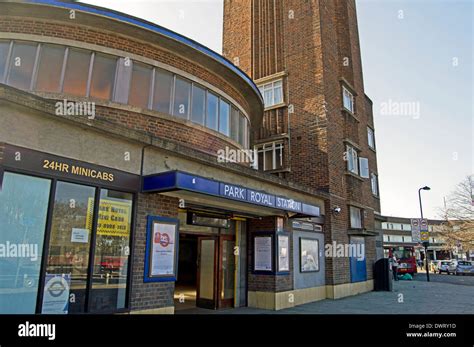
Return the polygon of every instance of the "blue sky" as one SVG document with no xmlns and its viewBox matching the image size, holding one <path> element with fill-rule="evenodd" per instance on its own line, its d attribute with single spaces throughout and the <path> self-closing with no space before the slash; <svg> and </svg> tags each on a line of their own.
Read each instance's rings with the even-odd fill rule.
<svg viewBox="0 0 474 347">
<path fill-rule="evenodd" d="M 443 200 L 465 176 L 474 172 L 473 142 L 474 126 L 473 122 L 474 108 L 473 41 L 474 1 L 468 0 L 356 0 L 366 94 L 373 100 L 382 211 L 385 215 L 413 217 L 419 216 L 418 188 L 428 184 L 432 191 L 423 192 L 424 215 L 429 218 L 437 218 L 437 208 L 443 206 Z M 90 0 L 85 2 L 114 9 L 151 21 L 192 38 L 218 52 L 222 52 L 222 0 L 134 0 Z M 393 108 L 386 113 L 383 107 L 389 105 L 411 105 L 415 107 L 411 113 L 399 114 Z"/>
</svg>

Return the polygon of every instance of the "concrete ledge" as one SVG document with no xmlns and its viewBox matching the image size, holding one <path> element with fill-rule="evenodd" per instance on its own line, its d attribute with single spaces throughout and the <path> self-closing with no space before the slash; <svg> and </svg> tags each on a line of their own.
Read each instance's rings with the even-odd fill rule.
<svg viewBox="0 0 474 347">
<path fill-rule="evenodd" d="M 174 306 L 170 306 L 168 307 L 156 308 L 152 309 L 136 310 L 134 310 L 130 311 L 130 314 L 174 314 L 175 309 Z"/>
<path fill-rule="evenodd" d="M 371 291 L 374 289 L 374 280 L 368 280 L 368 281 L 352 283 L 348 283 L 337 285 L 326 285 L 326 297 L 332 299 L 337 299 L 349 296 L 351 296 Z"/>
<path fill-rule="evenodd" d="M 319 287 L 314 287 L 276 293 L 270 292 L 248 292 L 248 306 L 251 307 L 272 310 L 279 310 L 289 308 L 311 302 L 322 300 L 326 298 L 326 286 L 321 286 Z"/>
<path fill-rule="evenodd" d="M 332 299 L 339 299 L 344 297 L 351 296 L 371 291 L 374 289 L 374 283 L 372 279 L 367 281 L 352 283 L 348 283 L 337 285 L 329 285 L 317 287 L 306 288 L 276 293 L 270 292 L 248 291 L 248 307 L 272 310 L 280 310 L 308 303 L 322 300 L 327 298 Z"/>
</svg>

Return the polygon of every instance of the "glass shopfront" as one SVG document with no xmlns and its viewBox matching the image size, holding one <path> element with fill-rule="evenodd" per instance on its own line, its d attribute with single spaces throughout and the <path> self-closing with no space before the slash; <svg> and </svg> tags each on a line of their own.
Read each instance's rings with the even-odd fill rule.
<svg viewBox="0 0 474 347">
<path fill-rule="evenodd" d="M 0 313 L 11 313 L 26 314 L 35 313 L 38 291 L 46 223 L 48 206 L 51 184 L 50 180 L 5 172 L 2 187 L 0 191 L 0 305 Z"/>
<path fill-rule="evenodd" d="M 56 314 L 75 313 L 100 313 L 121 311 L 127 309 L 128 297 L 129 268 L 134 200 L 134 193 L 88 183 L 51 176 L 37 177 L 21 171 L 6 169 L 0 182 L 0 314 L 21 314 L 44 313 Z M 118 180 L 121 173 L 129 180 L 128 174 L 110 170 Z"/>
</svg>

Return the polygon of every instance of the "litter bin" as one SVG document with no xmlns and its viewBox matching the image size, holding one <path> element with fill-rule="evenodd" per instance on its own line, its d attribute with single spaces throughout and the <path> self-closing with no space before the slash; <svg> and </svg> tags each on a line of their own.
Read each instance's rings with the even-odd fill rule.
<svg viewBox="0 0 474 347">
<path fill-rule="evenodd" d="M 382 258 L 375 262 L 374 267 L 374 287 L 375 291 L 392 291 L 392 279 L 389 258 Z"/>
</svg>

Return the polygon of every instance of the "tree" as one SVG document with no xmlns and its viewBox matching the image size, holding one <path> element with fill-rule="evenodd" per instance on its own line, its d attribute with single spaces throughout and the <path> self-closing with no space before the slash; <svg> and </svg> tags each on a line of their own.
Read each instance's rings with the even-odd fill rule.
<svg viewBox="0 0 474 347">
<path fill-rule="evenodd" d="M 440 209 L 440 214 L 445 221 L 438 230 L 438 236 L 444 241 L 447 249 L 452 250 L 456 248 L 461 248 L 463 252 L 474 250 L 474 175 L 469 175 L 457 185 L 455 189 L 446 200 L 444 207 Z"/>
</svg>

